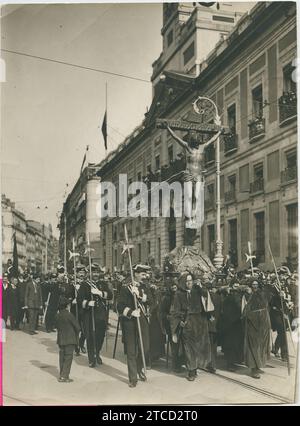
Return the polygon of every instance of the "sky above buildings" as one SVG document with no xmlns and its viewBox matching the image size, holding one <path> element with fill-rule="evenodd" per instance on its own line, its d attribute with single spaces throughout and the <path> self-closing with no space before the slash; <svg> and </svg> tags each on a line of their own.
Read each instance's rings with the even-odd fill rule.
<svg viewBox="0 0 300 426">
<path fill-rule="evenodd" d="M 105 87 L 107 82 L 108 92 L 108 152 L 114 149 L 142 120 L 147 107 L 151 105 L 152 87 L 150 83 L 110 75 L 6 52 L 1 52 L 6 65 L 6 82 L 1 85 L 1 190 L 25 213 L 27 218 L 51 223 L 55 231 L 57 220 L 57 214 L 61 211 L 65 194 L 70 191 L 78 178 L 85 149 L 89 145 L 89 161 L 97 163 L 105 157 L 101 126 L 105 110 Z M 7 5 L 1 7 L 1 48 L 26 54 L 108 71 L 150 81 L 153 61 L 158 57 L 162 49 L 161 29 L 162 23 L 162 3 L 140 4 L 104 4 Z"/>
</svg>

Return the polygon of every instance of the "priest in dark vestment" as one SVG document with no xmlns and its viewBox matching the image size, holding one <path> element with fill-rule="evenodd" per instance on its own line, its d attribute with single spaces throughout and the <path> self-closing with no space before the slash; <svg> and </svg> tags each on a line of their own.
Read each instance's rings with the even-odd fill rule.
<svg viewBox="0 0 300 426">
<path fill-rule="evenodd" d="M 245 339 L 244 343 L 245 363 L 251 370 L 251 376 L 256 379 L 260 379 L 261 368 L 265 367 L 267 361 L 270 356 L 270 336 L 271 326 L 269 312 L 269 305 L 267 297 L 263 290 L 259 289 L 259 284 L 255 279 L 251 285 L 252 293 L 246 304 L 243 314 L 245 321 Z"/>
<path fill-rule="evenodd" d="M 195 380 L 197 373 L 197 369 L 205 369 L 211 360 L 211 352 L 207 316 L 207 312 L 214 310 L 209 294 L 206 290 L 202 289 L 200 285 L 195 285 L 191 273 L 182 277 L 181 286 L 176 293 L 174 299 L 174 306 L 171 318 L 171 327 L 173 340 L 178 340 L 179 345 L 182 344 L 185 358 L 185 363 L 187 370 L 187 379 L 191 381 Z"/>
<path fill-rule="evenodd" d="M 166 339 L 163 330 L 161 318 L 160 313 L 160 304 L 162 299 L 162 295 L 160 289 L 153 283 L 148 286 L 147 291 L 148 298 L 147 302 L 147 306 L 149 311 L 149 327 L 150 349 L 150 363 L 158 360 L 165 355 L 165 347 Z"/>
<path fill-rule="evenodd" d="M 175 373 L 179 373 L 181 369 L 181 361 L 179 358 L 178 345 L 178 341 L 174 342 L 172 338 L 171 323 L 171 318 L 174 306 L 174 301 L 176 293 L 178 289 L 178 282 L 174 279 L 168 282 L 168 289 L 162 298 L 160 306 L 160 315 L 162 322 L 163 330 L 166 336 L 168 336 L 168 341 L 170 345 L 171 349 L 172 365 L 172 369 Z M 168 352 L 167 355 L 168 358 Z"/>
</svg>

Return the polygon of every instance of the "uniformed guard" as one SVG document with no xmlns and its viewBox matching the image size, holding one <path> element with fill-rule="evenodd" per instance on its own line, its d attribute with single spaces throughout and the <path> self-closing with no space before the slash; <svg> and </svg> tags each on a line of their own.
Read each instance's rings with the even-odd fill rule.
<svg viewBox="0 0 300 426">
<path fill-rule="evenodd" d="M 112 299 L 113 295 L 106 282 L 102 278 L 100 281 L 100 267 L 96 264 L 92 264 L 92 282 L 87 279 L 81 284 L 78 294 L 78 299 L 79 303 L 82 308 L 82 318 L 85 334 L 87 341 L 87 347 L 89 363 L 89 367 L 94 368 L 97 364 L 102 365 L 102 360 L 100 355 L 107 327 L 107 320 L 106 301 Z"/>
<path fill-rule="evenodd" d="M 123 338 L 125 347 L 125 352 L 127 356 L 127 361 L 129 380 L 129 387 L 133 387 L 137 386 L 138 376 L 141 381 L 146 381 L 146 374 L 142 371 L 143 365 L 141 347 L 144 352 L 145 359 L 149 358 L 149 327 L 146 309 L 147 296 L 144 290 L 143 282 L 147 277 L 147 272 L 150 268 L 146 265 L 135 265 L 133 268 L 134 279 L 135 281 L 133 286 L 132 283 L 122 286 L 117 305 L 117 309 L 121 318 Z M 140 323 L 143 346 L 141 346 L 139 337 L 137 319 L 139 318 Z M 134 299 L 134 294 L 136 295 L 138 306 L 136 310 Z"/>
</svg>

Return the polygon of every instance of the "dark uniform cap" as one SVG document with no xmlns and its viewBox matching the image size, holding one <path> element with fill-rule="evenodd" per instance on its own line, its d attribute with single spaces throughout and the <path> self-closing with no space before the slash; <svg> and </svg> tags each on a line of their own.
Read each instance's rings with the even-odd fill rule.
<svg viewBox="0 0 300 426">
<path fill-rule="evenodd" d="M 58 265 L 57 268 L 57 273 L 64 273 L 65 271 L 64 266 L 60 265 Z"/>
</svg>

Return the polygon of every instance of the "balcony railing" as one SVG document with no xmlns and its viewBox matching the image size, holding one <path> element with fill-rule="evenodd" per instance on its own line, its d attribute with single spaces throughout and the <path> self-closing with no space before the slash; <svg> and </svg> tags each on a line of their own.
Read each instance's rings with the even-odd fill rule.
<svg viewBox="0 0 300 426">
<path fill-rule="evenodd" d="M 265 135 L 265 119 L 262 117 L 258 118 L 256 118 L 250 122 L 249 123 L 248 125 L 249 129 L 249 138 L 250 142 L 251 142 Z"/>
<path fill-rule="evenodd" d="M 256 180 L 250 184 L 250 193 L 253 194 L 264 191 L 264 179 L 261 178 Z"/>
<path fill-rule="evenodd" d="M 238 147 L 238 137 L 236 134 L 232 133 L 233 134 L 225 135 L 224 138 L 224 154 L 227 155 L 228 155 L 236 151 Z"/>
<path fill-rule="evenodd" d="M 292 120 L 297 117 L 297 96 L 296 92 L 284 92 L 282 96 L 280 97 L 278 101 L 279 107 L 279 119 L 280 125 L 288 124 Z"/>
<path fill-rule="evenodd" d="M 292 167 L 288 168 L 281 172 L 281 183 L 283 184 L 291 182 L 297 180 L 297 166 Z"/>
<path fill-rule="evenodd" d="M 224 195 L 225 202 L 227 202 L 227 203 L 236 201 L 236 192 L 235 190 L 231 190 L 231 191 L 226 192 Z"/>
</svg>

